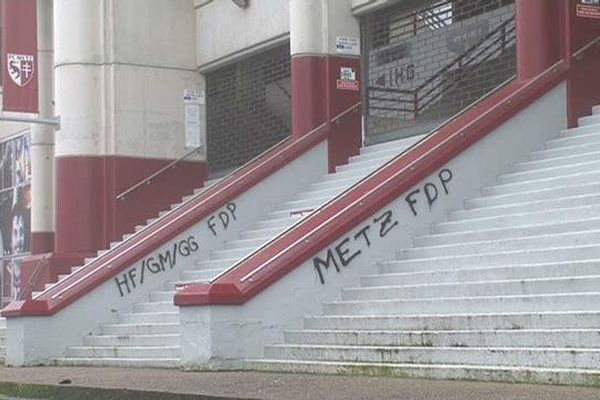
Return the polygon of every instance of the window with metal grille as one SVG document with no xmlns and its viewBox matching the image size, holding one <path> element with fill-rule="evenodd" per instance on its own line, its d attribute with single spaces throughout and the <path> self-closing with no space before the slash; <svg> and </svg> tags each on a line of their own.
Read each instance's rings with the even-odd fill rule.
<svg viewBox="0 0 600 400">
<path fill-rule="evenodd" d="M 232 169 L 241 165 L 275 144 L 290 134 L 291 120 L 291 94 L 290 49 L 287 43 L 239 61 L 206 74 L 207 110 L 207 160 L 210 173 L 215 174 Z"/>
<path fill-rule="evenodd" d="M 516 66 L 514 0 L 450 0 L 424 1 L 408 0 L 365 16 L 361 21 L 364 47 L 365 95 L 367 141 L 371 143 L 425 132 L 461 110 L 515 74 Z"/>
</svg>

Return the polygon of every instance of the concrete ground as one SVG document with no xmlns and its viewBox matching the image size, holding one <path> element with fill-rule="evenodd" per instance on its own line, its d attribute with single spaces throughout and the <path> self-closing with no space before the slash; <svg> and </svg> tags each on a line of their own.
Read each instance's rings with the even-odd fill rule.
<svg viewBox="0 0 600 400">
<path fill-rule="evenodd" d="M 98 368 L 61 368 L 57 367 L 17 368 L 0 367 L 0 400 L 2 396 L 26 398 L 51 398 L 63 400 L 106 399 L 182 400 L 193 399 L 272 399 L 298 400 L 302 399 L 321 400 L 384 400 L 391 399 L 430 400 L 562 400 L 567 399 L 586 400 L 600 400 L 600 389 L 590 388 L 466 382 L 432 381 L 403 379 L 256 373 L 252 372 L 213 372 L 207 373 L 181 372 L 177 370 Z"/>
</svg>

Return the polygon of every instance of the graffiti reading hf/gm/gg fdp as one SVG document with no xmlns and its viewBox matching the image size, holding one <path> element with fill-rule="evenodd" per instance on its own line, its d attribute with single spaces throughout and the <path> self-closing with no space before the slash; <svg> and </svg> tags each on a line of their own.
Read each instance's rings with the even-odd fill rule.
<svg viewBox="0 0 600 400">
<path fill-rule="evenodd" d="M 214 236 L 217 236 L 219 231 L 227 230 L 229 224 L 237 219 L 235 212 L 236 212 L 237 207 L 235 203 L 230 203 L 226 205 L 225 210 L 219 212 L 219 213 L 208 218 L 207 224 Z"/>
<path fill-rule="evenodd" d="M 324 269 L 327 270 L 332 267 L 339 273 L 341 271 L 340 267 L 347 267 L 358 256 L 363 252 L 360 248 L 371 247 L 373 238 L 382 238 L 399 225 L 398 221 L 394 219 L 392 210 L 388 210 L 373 219 L 372 223 L 365 226 L 354 235 L 343 239 L 334 247 L 327 250 L 325 261 L 319 257 L 313 258 L 313 264 L 319 280 L 321 284 L 325 284 Z"/>
<path fill-rule="evenodd" d="M 334 247 L 327 249 L 325 259 L 318 257 L 313 257 L 313 267 L 321 284 L 325 284 L 325 277 L 324 272 L 332 267 L 337 273 L 341 272 L 341 267 L 347 267 L 367 248 L 371 247 L 373 240 L 384 238 L 394 229 L 399 226 L 399 222 L 394 216 L 392 210 L 388 210 L 372 219 L 371 223 L 365 226 L 352 236 L 346 237 L 337 243 Z M 417 217 L 418 213 L 416 206 L 419 202 L 420 196 L 426 200 L 430 211 L 442 193 L 449 194 L 449 184 L 453 177 L 451 170 L 447 169 L 442 169 L 437 175 L 437 180 L 431 182 L 427 182 L 421 187 L 410 192 L 404 199 L 410 208 L 413 215 Z"/>
<path fill-rule="evenodd" d="M 173 243 L 173 247 L 160 253 L 156 256 L 152 256 L 142 260 L 141 266 L 137 266 L 131 269 L 127 272 L 115 278 L 116 284 L 122 298 L 125 294 L 129 294 L 136 288 L 144 284 L 145 278 L 148 274 L 155 275 L 166 271 L 172 269 L 176 266 L 178 257 L 187 257 L 199 250 L 199 246 L 193 235 L 185 239 Z"/>
</svg>

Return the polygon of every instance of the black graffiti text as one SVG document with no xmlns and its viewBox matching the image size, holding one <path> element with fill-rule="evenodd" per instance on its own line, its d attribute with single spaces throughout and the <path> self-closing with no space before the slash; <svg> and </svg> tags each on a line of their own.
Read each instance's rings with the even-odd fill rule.
<svg viewBox="0 0 600 400">
<path fill-rule="evenodd" d="M 325 280 L 324 271 L 332 269 L 339 273 L 341 269 L 347 267 L 361 254 L 364 249 L 372 246 L 373 240 L 384 237 L 393 229 L 399 225 L 398 221 L 394 219 L 393 212 L 389 210 L 375 217 L 371 223 L 364 226 L 353 236 L 346 237 L 340 241 L 334 246 L 327 249 L 325 259 L 318 257 L 313 257 L 313 263 L 314 269 L 321 284 L 325 284 Z"/>
<path fill-rule="evenodd" d="M 216 214 L 209 217 L 207 221 L 208 227 L 210 229 L 214 236 L 217 236 L 220 230 L 227 230 L 227 229 L 231 222 L 237 220 L 236 212 L 237 208 L 236 203 L 230 203 L 225 206 L 225 209 Z"/>
<path fill-rule="evenodd" d="M 143 285 L 148 274 L 153 275 L 175 268 L 177 264 L 178 257 L 187 257 L 199 250 L 199 246 L 193 235 L 186 239 L 175 242 L 171 248 L 162 252 L 157 255 L 143 259 L 141 265 L 135 267 L 115 278 L 115 282 L 119 290 L 121 297 L 129 294 L 138 287 Z"/>
<path fill-rule="evenodd" d="M 453 176 L 452 172 L 448 169 L 442 169 L 437 176 L 438 179 L 434 182 L 427 182 L 420 188 L 415 189 L 406 196 L 405 200 L 409 206 L 413 215 L 418 217 L 418 212 L 416 206 L 419 203 L 419 199 L 426 201 L 430 210 L 442 194 L 449 195 L 448 183 L 452 180 Z"/>
</svg>

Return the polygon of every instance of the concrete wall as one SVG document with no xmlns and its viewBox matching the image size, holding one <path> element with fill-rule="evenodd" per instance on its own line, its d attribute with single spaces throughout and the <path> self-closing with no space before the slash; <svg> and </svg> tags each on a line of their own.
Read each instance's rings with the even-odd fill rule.
<svg viewBox="0 0 600 400">
<path fill-rule="evenodd" d="M 461 209 L 465 199 L 478 195 L 481 188 L 494 182 L 498 175 L 507 171 L 511 164 L 525 158 L 529 152 L 541 148 L 546 140 L 556 136 L 566 127 L 566 84 L 561 84 L 448 163 L 442 168 L 452 171 L 452 180 L 447 184 L 448 194 L 429 207 L 425 198 L 417 199 L 415 217 L 403 194 L 352 230 L 343 235 L 307 261 L 243 305 L 237 306 L 214 306 L 180 307 L 182 334 L 182 366 L 189 369 L 240 368 L 244 359 L 261 358 L 265 344 L 282 343 L 284 330 L 302 328 L 303 316 L 320 314 L 323 302 L 338 299 L 341 288 L 357 284 L 360 276 L 376 272 L 377 262 L 392 258 L 395 251 L 412 247 L 412 238 L 428 231 L 431 224 L 443 221 L 449 211 Z M 314 256 L 326 261 L 328 249 L 334 252 L 337 245 L 351 253 L 362 251 L 353 261 L 338 273 L 333 267 L 323 271 L 324 283 L 319 280 L 313 261 Z M 389 211 L 393 221 L 398 221 L 398 226 L 381 238 L 381 226 L 374 219 Z M 436 184 L 441 194 L 440 169 L 417 185 L 420 190 L 425 183 Z M 367 226 L 371 241 L 370 248 L 357 234 Z"/>
<path fill-rule="evenodd" d="M 246 9 L 239 8 L 230 0 L 195 0 L 194 5 L 196 12 L 196 33 L 197 43 L 196 62 L 201 70 L 211 69 L 228 62 L 238 57 L 250 54 L 264 48 L 287 40 L 289 36 L 289 4 L 290 0 L 250 0 L 249 5 Z"/>
<path fill-rule="evenodd" d="M 72 155 L 113 155 L 158 158 L 177 158 L 185 152 L 183 97 L 184 89 L 201 89 L 201 79 L 195 68 L 196 43 L 193 0 L 123 0 L 72 2 L 65 0 L 55 0 L 55 58 L 57 110 L 62 119 L 62 129 L 57 138 L 57 156 Z"/>
<path fill-rule="evenodd" d="M 51 364 L 53 358 L 64 356 L 69 346 L 82 345 L 84 336 L 94 333 L 99 333 L 100 325 L 118 321 L 120 314 L 130 312 L 134 304 L 147 300 L 149 293 L 164 288 L 164 282 L 178 280 L 181 271 L 195 268 L 196 263 L 207 259 L 211 251 L 222 249 L 225 242 L 238 239 L 241 231 L 247 229 L 270 212 L 274 206 L 289 198 L 325 174 L 327 170 L 326 143 L 321 143 L 232 201 L 235 205 L 236 221 L 214 235 L 207 222 L 210 215 L 159 248 L 152 248 L 144 258 L 134 263 L 114 277 L 126 281 L 130 271 L 138 277 L 138 286 L 129 291 L 116 284 L 114 279 L 108 280 L 54 315 L 42 317 L 20 317 L 7 319 L 7 364 L 14 366 Z M 139 280 L 143 268 L 142 263 L 152 257 L 172 251 L 174 244 L 188 241 L 191 237 L 197 244 L 190 254 L 177 256 L 177 265 L 161 273 L 151 274 L 147 272 L 142 284 Z M 116 247 L 105 255 L 106 264 L 110 264 L 110 259 L 117 257 L 120 250 Z M 74 281 L 93 273 L 84 268 L 70 278 Z M 215 215 L 228 209 L 225 204 Z M 154 236 L 150 236 L 145 240 L 152 240 Z M 297 170 L 303 171 L 300 177 Z"/>
</svg>

